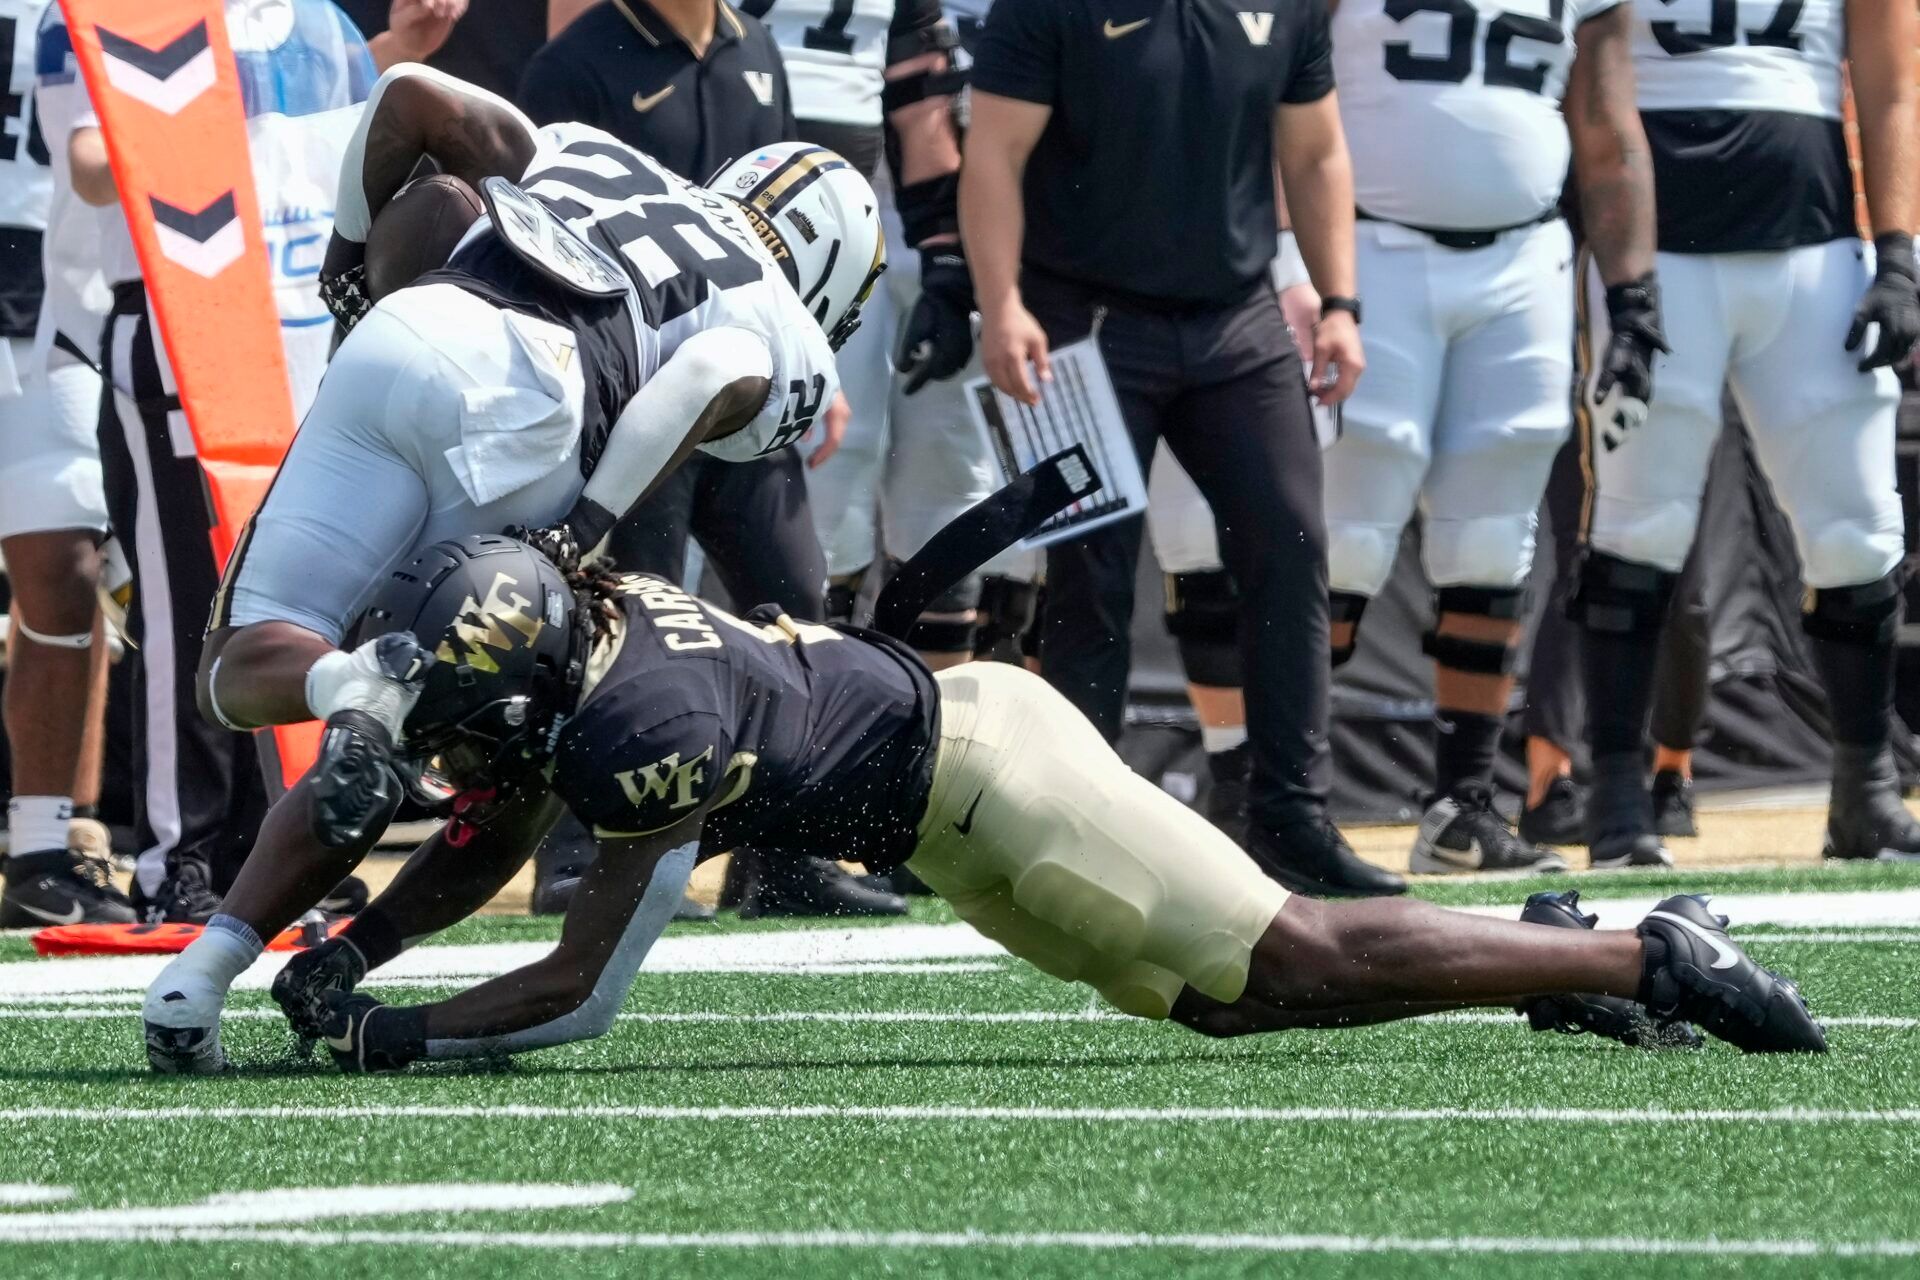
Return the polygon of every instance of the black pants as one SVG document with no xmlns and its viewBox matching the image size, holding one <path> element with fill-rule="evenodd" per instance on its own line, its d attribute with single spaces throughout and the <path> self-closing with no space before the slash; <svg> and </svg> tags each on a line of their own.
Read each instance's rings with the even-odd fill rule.
<svg viewBox="0 0 1920 1280">
<path fill-rule="evenodd" d="M 133 768 L 136 837 L 141 850 L 135 882 L 148 898 L 160 889 L 175 858 L 192 858 L 211 868 L 217 888 L 228 883 L 253 843 L 268 802 L 252 736 L 223 729 L 204 721 L 197 712 L 195 686 L 204 633 L 219 578 L 209 534 L 213 523 L 206 484 L 169 369 L 160 353 L 144 289 L 137 283 L 118 286 L 103 340 L 103 390 L 99 432 L 109 520 L 133 571 L 133 593 L 127 624 L 135 646 Z"/>
<path fill-rule="evenodd" d="M 1321 463 L 1301 367 L 1274 293 L 1263 287 L 1235 306 L 1175 312 L 1150 310 L 1068 282 L 1027 272 L 1023 298 L 1055 347 L 1086 337 L 1102 307 L 1099 344 L 1143 469 L 1162 438 L 1212 506 L 1224 561 L 1243 597 L 1240 638 L 1253 765 L 1250 806 L 1254 820 L 1268 826 L 1323 813 L 1330 768 L 1326 736 L 1329 688 L 1327 577 Z M 1041 652 L 1042 673 L 1112 740 L 1122 727 L 1131 657 L 1129 629 L 1143 522 L 1136 519 L 1110 525 L 1049 550 Z"/>
<path fill-rule="evenodd" d="M 638 510 L 616 525 L 608 549 L 621 570 L 649 573 L 677 583 L 683 578 L 688 537 L 697 538 L 736 609 L 744 610 L 763 603 L 776 603 L 799 621 L 823 621 L 826 564 L 811 517 L 803 464 L 796 450 L 787 449 L 769 458 L 730 464 L 697 453 L 669 476 Z"/>
<path fill-rule="evenodd" d="M 1546 508 L 1555 560 L 1555 598 L 1544 610 L 1535 633 L 1527 679 L 1524 729 L 1527 736 L 1544 738 L 1569 753 L 1586 743 L 1584 689 L 1581 661 L 1581 629 L 1566 617 L 1562 605 L 1578 571 L 1582 514 L 1587 492 L 1579 441 L 1573 438 L 1556 457 L 1546 492 Z M 1711 654 L 1710 622 L 1705 595 L 1703 540 L 1698 539 L 1683 565 L 1660 641 L 1651 732 L 1656 744 L 1674 750 L 1691 750 L 1705 717 Z"/>
</svg>

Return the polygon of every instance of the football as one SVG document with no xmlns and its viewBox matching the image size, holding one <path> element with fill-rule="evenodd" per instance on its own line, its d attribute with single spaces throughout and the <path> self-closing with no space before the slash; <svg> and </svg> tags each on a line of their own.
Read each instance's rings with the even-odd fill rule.
<svg viewBox="0 0 1920 1280">
<path fill-rule="evenodd" d="M 409 181 L 375 217 L 366 245 L 366 282 L 370 298 L 376 301 L 409 284 L 425 272 L 442 266 L 473 221 L 486 215 L 480 195 L 462 180 L 449 174 L 432 174 Z"/>
</svg>

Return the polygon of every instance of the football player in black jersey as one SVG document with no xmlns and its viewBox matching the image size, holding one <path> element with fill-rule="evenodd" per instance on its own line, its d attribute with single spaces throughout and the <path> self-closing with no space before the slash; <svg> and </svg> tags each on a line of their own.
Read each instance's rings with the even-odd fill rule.
<svg viewBox="0 0 1920 1280">
<path fill-rule="evenodd" d="M 911 867 L 971 925 L 1054 976 L 1091 985 L 1119 1010 L 1219 1035 L 1376 1022 L 1467 1005 L 1519 1006 L 1543 1026 L 1562 1025 L 1643 1041 L 1662 1023 L 1692 1021 L 1750 1051 L 1823 1051 L 1824 1040 L 1795 987 L 1747 959 L 1698 897 L 1668 898 L 1631 931 L 1595 931 L 1566 895 L 1541 895 L 1518 924 L 1396 899 L 1333 905 L 1293 895 L 1268 879 L 1212 825 L 1126 768 L 1084 717 L 1037 677 L 1014 665 L 981 663 L 932 674 L 903 643 L 852 628 L 797 624 L 769 609 L 738 618 L 653 577 L 566 577 L 527 545 L 484 536 L 427 547 L 377 594 L 358 630 L 407 652 L 418 696 L 404 726 L 409 778 L 453 796 L 453 821 L 421 847 L 386 892 L 339 937 L 294 959 L 273 987 L 297 1031 L 323 1040 L 346 1070 L 399 1068 L 412 1061 L 505 1054 L 588 1038 L 607 1031 L 644 956 L 665 927 L 697 861 L 739 844 Z M 352 990 L 368 970 L 482 906 L 510 879 L 563 804 L 595 832 L 601 851 L 549 957 L 436 1004 L 394 1008 Z M 156 1066 L 202 1071 L 222 1064 L 217 1024 L 155 1026 L 149 1002 L 148 1045 Z M 222 968 L 196 967 L 179 999 L 217 1010 L 227 983 L 259 953 L 212 929 Z"/>
</svg>

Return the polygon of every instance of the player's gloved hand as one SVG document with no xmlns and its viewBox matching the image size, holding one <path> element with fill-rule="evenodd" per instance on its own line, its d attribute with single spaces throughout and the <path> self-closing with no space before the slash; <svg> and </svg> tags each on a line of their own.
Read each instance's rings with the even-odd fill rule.
<svg viewBox="0 0 1920 1280">
<path fill-rule="evenodd" d="M 1670 352 L 1661 327 L 1659 285 L 1651 272 L 1638 279 L 1606 288 L 1611 335 L 1593 387 L 1594 409 L 1605 429 L 1616 439 L 1645 420 L 1653 390 L 1652 366 L 1654 354 Z"/>
<path fill-rule="evenodd" d="M 1895 232 L 1875 236 L 1876 274 L 1854 314 L 1844 346 L 1849 353 L 1862 349 L 1869 326 L 1877 326 L 1876 339 L 1871 349 L 1864 351 L 1857 367 L 1862 372 L 1896 363 L 1905 358 L 1920 338 L 1920 293 L 1916 293 L 1916 272 L 1912 236 Z"/>
<path fill-rule="evenodd" d="M 366 283 L 365 245 L 343 238 L 336 232 L 331 237 L 318 277 L 320 299 L 338 323 L 343 334 L 351 330 L 373 306 Z"/>
<path fill-rule="evenodd" d="M 349 994 L 368 971 L 368 964 L 358 947 L 345 938 L 337 937 L 296 954 L 276 976 L 271 986 L 271 996 L 280 1006 L 296 1034 L 306 1040 L 317 1040 L 323 1037 L 328 1010 L 322 999 L 327 992 Z"/>
<path fill-rule="evenodd" d="M 973 285 L 964 255 L 957 244 L 922 250 L 921 292 L 906 321 L 896 365 L 908 377 L 903 392 L 911 396 L 931 380 L 950 378 L 964 368 L 973 352 L 972 314 L 975 309 Z"/>
<path fill-rule="evenodd" d="M 390 767 L 394 745 L 435 659 L 409 632 L 393 632 L 373 638 L 351 653 L 331 653 L 316 663 L 307 676 L 307 705 L 327 722 L 311 784 L 311 831 L 320 842 L 330 848 L 346 848 L 363 840 L 371 823 L 388 811 L 397 786 Z"/>
<path fill-rule="evenodd" d="M 321 993 L 320 1039 L 324 1041 L 335 1063 L 345 1073 L 400 1070 L 425 1054 L 424 1020 L 418 1009 L 390 1007 L 365 994 L 331 991 Z"/>
</svg>

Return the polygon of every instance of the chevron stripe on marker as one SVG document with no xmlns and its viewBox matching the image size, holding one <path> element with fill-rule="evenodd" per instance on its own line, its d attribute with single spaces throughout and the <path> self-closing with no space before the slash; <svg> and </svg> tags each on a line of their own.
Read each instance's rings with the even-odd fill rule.
<svg viewBox="0 0 1920 1280">
<path fill-rule="evenodd" d="M 217 74 L 206 26 L 202 20 L 156 51 L 101 27 L 97 27 L 109 81 L 118 90 L 170 116 L 177 114 L 215 84 Z"/>
<path fill-rule="evenodd" d="M 234 193 L 230 189 L 198 212 L 185 210 L 154 197 L 149 197 L 159 246 L 169 258 L 203 277 L 213 278 L 243 255 L 245 247 L 244 230 L 236 216 Z"/>
</svg>

